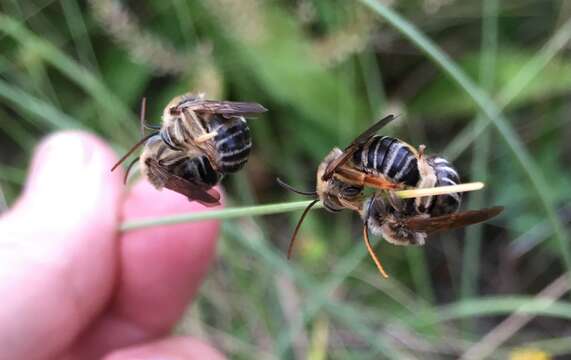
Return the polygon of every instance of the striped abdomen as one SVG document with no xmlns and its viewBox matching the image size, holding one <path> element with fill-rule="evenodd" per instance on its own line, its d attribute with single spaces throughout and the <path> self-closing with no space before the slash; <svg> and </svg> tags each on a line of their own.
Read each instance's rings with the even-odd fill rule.
<svg viewBox="0 0 571 360">
<path fill-rule="evenodd" d="M 235 117 L 228 119 L 215 115 L 208 123 L 208 132 L 218 132 L 214 139 L 217 151 L 220 157 L 219 169 L 224 173 L 231 173 L 240 170 L 246 164 L 252 146 L 250 132 L 246 120 L 242 117 Z"/>
<path fill-rule="evenodd" d="M 196 156 L 198 157 L 191 158 L 185 157 L 175 163 L 169 165 L 169 167 L 174 174 L 183 178 L 194 184 L 196 184 L 208 189 L 216 185 L 222 177 L 222 175 L 216 172 L 206 156 Z"/>
<path fill-rule="evenodd" d="M 410 186 L 416 186 L 420 178 L 416 156 L 408 146 L 400 140 L 395 138 L 384 136 L 373 136 L 367 143 L 359 148 L 355 153 L 352 160 L 356 167 L 368 173 L 376 173 L 384 175 L 387 179 L 397 183 L 403 183 Z"/>
<path fill-rule="evenodd" d="M 426 160 L 429 165 L 434 169 L 437 180 L 436 186 L 441 186 L 456 185 L 460 183 L 460 179 L 458 173 L 446 159 L 436 156 L 429 156 Z M 451 193 L 451 194 L 435 196 L 431 200 L 428 212 L 431 216 L 437 216 L 449 214 L 456 212 L 459 208 L 461 203 L 461 193 Z"/>
</svg>

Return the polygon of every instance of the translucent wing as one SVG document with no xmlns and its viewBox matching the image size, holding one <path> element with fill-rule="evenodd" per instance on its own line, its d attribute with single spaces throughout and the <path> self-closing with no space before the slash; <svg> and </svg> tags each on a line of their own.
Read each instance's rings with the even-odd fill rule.
<svg viewBox="0 0 571 360">
<path fill-rule="evenodd" d="M 424 217 L 418 216 L 407 218 L 402 221 L 404 226 L 409 229 L 415 231 L 430 234 L 438 231 L 458 228 L 486 221 L 496 216 L 502 212 L 504 208 L 500 206 L 477 210 L 473 210 L 435 217 Z"/>
<path fill-rule="evenodd" d="M 388 124 L 397 117 L 394 115 L 390 114 L 380 120 L 374 124 L 353 140 L 353 142 L 347 147 L 345 149 L 342 155 L 335 160 L 330 163 L 326 169 L 322 177 L 323 180 L 328 180 L 332 176 L 336 169 L 345 164 L 352 156 L 357 150 L 360 146 L 364 144 L 382 128 Z"/>
<path fill-rule="evenodd" d="M 191 110 L 200 113 L 207 113 L 218 114 L 226 116 L 246 116 L 265 112 L 268 110 L 260 104 L 252 102 L 243 102 L 223 101 L 209 100 L 194 98 L 187 101 L 181 102 L 178 106 L 179 108 Z"/>
<path fill-rule="evenodd" d="M 164 187 L 168 189 L 179 193 L 187 197 L 191 201 L 196 201 L 208 207 L 220 205 L 220 194 L 214 189 L 205 190 L 188 181 L 183 178 L 170 173 L 154 159 L 148 159 L 148 166 L 152 167 L 155 172 L 160 174 L 161 177 L 164 181 Z"/>
</svg>

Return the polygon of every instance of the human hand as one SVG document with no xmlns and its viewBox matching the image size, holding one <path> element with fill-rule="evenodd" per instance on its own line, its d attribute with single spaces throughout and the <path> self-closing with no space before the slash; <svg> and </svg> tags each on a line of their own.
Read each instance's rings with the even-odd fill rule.
<svg viewBox="0 0 571 360">
<path fill-rule="evenodd" d="M 121 221 L 192 211 L 200 211 L 204 208 L 171 191 L 158 192 L 145 181 L 138 182 L 128 193 L 122 183 L 123 172 L 109 172 L 116 158 L 110 148 L 94 136 L 76 132 L 68 132 L 49 137 L 38 149 L 32 162 L 31 171 L 23 194 L 12 209 L 0 217 L 0 359 L 81 359 L 104 358 L 108 360 L 157 358 L 166 359 L 219 359 L 222 355 L 201 341 L 185 337 L 165 338 L 196 292 L 214 254 L 220 224 L 214 221 L 137 230 L 122 234 L 117 230 Z"/>
</svg>

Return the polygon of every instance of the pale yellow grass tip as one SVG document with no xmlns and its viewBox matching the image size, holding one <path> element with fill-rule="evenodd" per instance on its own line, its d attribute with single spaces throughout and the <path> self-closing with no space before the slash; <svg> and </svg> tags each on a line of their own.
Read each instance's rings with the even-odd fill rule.
<svg viewBox="0 0 571 360">
<path fill-rule="evenodd" d="M 462 184 L 445 186 L 430 188 L 415 189 L 396 191 L 395 192 L 396 195 L 403 199 L 437 195 L 443 195 L 453 193 L 474 191 L 481 190 L 485 186 L 483 182 L 472 182 Z"/>
</svg>

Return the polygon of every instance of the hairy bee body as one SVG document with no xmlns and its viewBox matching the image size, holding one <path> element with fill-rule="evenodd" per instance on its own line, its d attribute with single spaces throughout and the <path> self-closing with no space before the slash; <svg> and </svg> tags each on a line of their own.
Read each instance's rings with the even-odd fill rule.
<svg viewBox="0 0 571 360">
<path fill-rule="evenodd" d="M 339 148 L 333 148 L 320 164 L 317 171 L 316 182 L 316 195 L 321 199 L 326 210 L 333 212 L 338 212 L 344 209 L 355 209 L 359 207 L 361 199 L 360 198 L 364 187 L 344 183 L 333 177 L 327 180 L 323 180 L 323 174 L 328 165 L 343 153 Z"/>
<path fill-rule="evenodd" d="M 352 160 L 353 164 L 360 170 L 365 172 L 384 176 L 389 180 L 395 183 L 401 183 L 408 186 L 416 186 L 420 178 L 418 167 L 417 155 L 410 145 L 396 138 L 385 136 L 373 136 L 363 145 L 358 148 L 353 155 Z"/>
<path fill-rule="evenodd" d="M 175 162 L 170 166 L 172 169 L 172 173 L 188 181 L 191 181 L 203 186 L 207 189 L 216 185 L 221 180 L 222 176 L 219 172 L 215 171 L 207 157 L 202 155 L 192 158 L 184 158 Z"/>
<path fill-rule="evenodd" d="M 218 184 L 224 175 L 240 170 L 247 162 L 252 144 L 250 133 L 245 117 L 267 111 L 262 105 L 255 103 L 211 100 L 205 99 L 203 94 L 193 95 L 189 93 L 176 97 L 170 101 L 163 111 L 161 126 L 145 124 L 145 100 L 143 100 L 141 111 L 141 127 L 156 131 L 144 137 L 137 143 L 113 166 L 112 171 L 124 161 L 138 146 L 145 145 L 139 160 L 142 173 L 158 189 L 166 188 L 184 195 L 191 201 L 197 201 L 206 206 L 214 206 L 220 204 L 220 193 L 212 187 Z M 126 177 L 133 164 L 136 160 L 128 166 Z"/>
<path fill-rule="evenodd" d="M 247 162 L 252 144 L 249 127 L 244 117 L 239 115 L 231 116 L 209 113 L 199 113 L 186 109 L 188 105 L 200 98 L 189 95 L 184 95 L 173 100 L 167 107 L 163 115 L 163 126 L 160 132 L 161 139 L 173 150 L 182 151 L 187 151 L 195 149 L 202 149 L 208 157 L 213 168 L 223 175 L 240 170 Z M 214 137 L 198 144 L 196 139 L 209 134 L 215 134 Z"/>
<path fill-rule="evenodd" d="M 485 221 L 497 215 L 502 211 L 502 207 L 458 212 L 461 200 L 460 193 L 449 193 L 445 191 L 419 191 L 418 194 L 434 193 L 447 194 L 408 198 L 411 194 L 399 194 L 395 191 L 404 188 L 427 189 L 442 186 L 459 184 L 459 175 L 446 159 L 438 156 L 425 156 L 423 144 L 416 150 L 410 145 L 396 138 L 374 135 L 384 126 L 395 119 L 395 115 L 388 115 L 374 124 L 358 136 L 343 151 L 335 147 L 318 166 L 315 191 L 299 191 L 278 179 L 280 185 L 293 192 L 315 198 L 305 209 L 298 222 L 293 233 L 288 250 L 288 258 L 291 256 L 293 245 L 301 225 L 310 209 L 321 200 L 326 210 L 337 212 L 348 209 L 358 212 L 363 220 L 363 238 L 368 251 L 382 275 L 388 277 L 374 251 L 369 239 L 369 231 L 378 236 L 382 236 L 389 242 L 396 245 L 423 245 L 427 237 L 437 231 L 453 229 Z M 363 191 L 367 188 L 377 189 L 375 193 L 368 197 Z M 403 200 L 399 196 L 408 197 Z"/>
<path fill-rule="evenodd" d="M 358 169 L 367 173 L 384 177 L 389 181 L 412 187 L 434 187 L 458 184 L 460 180 L 457 172 L 447 160 L 438 156 L 425 156 L 418 153 L 413 147 L 397 138 L 376 135 L 371 137 L 366 143 L 358 147 L 352 157 L 352 163 Z M 447 195 L 433 196 L 408 201 L 416 204 L 416 213 L 425 214 L 432 216 L 438 216 L 453 213 L 459 209 L 461 201 L 461 193 L 453 193 Z"/>
<path fill-rule="evenodd" d="M 164 176 L 150 165 L 150 160 L 156 160 L 170 174 L 178 176 L 202 189 L 209 189 L 217 184 L 222 179 L 222 174 L 215 170 L 208 158 L 204 155 L 197 152 L 189 153 L 171 149 L 162 139 L 160 135 L 156 135 L 147 140 L 145 146 L 145 150 L 140 159 L 140 165 L 143 173 L 156 188 L 163 188 L 165 181 Z"/>
<path fill-rule="evenodd" d="M 234 117 L 230 119 L 225 119 L 217 115 L 212 118 L 208 123 L 209 132 L 214 132 L 218 134 L 213 138 L 217 152 L 219 169 L 224 174 L 236 172 L 242 168 L 246 163 L 248 159 L 252 145 L 250 131 L 246 121 L 243 117 Z"/>
<path fill-rule="evenodd" d="M 418 212 L 428 214 L 431 216 L 439 216 L 453 213 L 459 210 L 461 203 L 461 193 L 449 193 L 451 194 L 432 196 L 428 197 L 423 206 Z M 441 157 L 432 155 L 434 156 L 428 156 L 424 161 L 431 167 L 436 179 L 434 186 L 437 187 L 443 186 L 456 185 L 460 183 L 460 179 L 457 171 L 452 166 L 449 161 Z"/>
<path fill-rule="evenodd" d="M 362 208 L 361 215 L 362 219 L 367 223 L 368 228 L 372 234 L 383 237 L 387 241 L 395 245 L 424 245 L 427 235 L 426 233 L 414 231 L 402 225 L 402 219 L 415 215 L 415 211 L 413 206 L 413 202 L 402 200 L 398 202 L 398 206 L 396 206 L 386 199 L 377 196 L 373 196 L 365 200 Z M 427 217 L 430 215 L 422 215 Z"/>
</svg>

